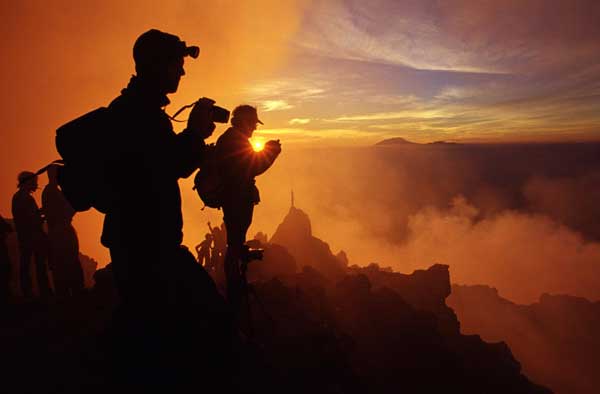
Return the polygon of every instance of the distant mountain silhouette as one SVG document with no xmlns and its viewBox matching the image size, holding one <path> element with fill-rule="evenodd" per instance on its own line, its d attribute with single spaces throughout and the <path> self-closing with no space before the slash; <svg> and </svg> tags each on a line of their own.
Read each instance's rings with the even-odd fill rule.
<svg viewBox="0 0 600 394">
<path fill-rule="evenodd" d="M 417 143 L 409 141 L 403 138 L 399 137 L 396 137 L 392 138 L 386 139 L 376 143 L 375 145 L 418 145 Z"/>
<path fill-rule="evenodd" d="M 428 145 L 432 145 L 445 146 L 443 145 L 450 146 L 459 145 L 461 144 L 456 142 L 440 141 L 436 141 L 434 142 L 428 143 Z"/>
<path fill-rule="evenodd" d="M 440 141 L 436 141 L 429 143 L 425 143 L 425 144 L 413 142 L 400 137 L 395 137 L 380 141 L 375 144 L 377 146 L 393 146 L 398 145 L 413 146 L 420 145 L 424 146 L 431 145 L 439 146 L 446 145 L 450 146 L 455 145 L 461 145 L 456 142 Z"/>
<path fill-rule="evenodd" d="M 591 302 L 583 298 L 564 295 L 542 295 L 537 303 L 529 305 L 519 305 L 500 297 L 496 289 L 486 286 L 468 286 L 454 285 L 447 302 L 456 312 L 460 320 L 463 333 L 478 333 L 487 341 L 506 341 L 522 364 L 526 374 L 534 380 L 542 382 L 558 393 L 588 394 L 597 393 L 600 386 L 600 377 L 597 372 L 600 362 L 600 302 Z"/>
</svg>

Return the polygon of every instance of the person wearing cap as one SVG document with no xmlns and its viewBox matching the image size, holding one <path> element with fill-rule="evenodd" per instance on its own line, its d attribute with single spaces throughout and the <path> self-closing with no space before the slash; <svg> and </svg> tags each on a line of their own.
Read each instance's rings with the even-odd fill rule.
<svg viewBox="0 0 600 394">
<path fill-rule="evenodd" d="M 120 300 L 117 320 L 127 339 L 119 349 L 117 361 L 129 377 L 144 376 L 138 383 L 152 385 L 159 379 L 170 382 L 183 382 L 182 373 L 197 367 L 199 342 L 193 338 L 218 337 L 212 332 L 225 332 L 222 327 L 214 328 L 219 316 L 219 304 L 225 311 L 225 305 L 209 275 L 198 265 L 194 256 L 182 245 L 183 225 L 179 179 L 189 177 L 202 163 L 206 140 L 216 128 L 212 120 L 213 101 L 207 99 L 200 99 L 191 111 L 186 127 L 181 133 L 175 133 L 170 118 L 164 110 L 170 102 L 167 95 L 177 92 L 181 78 L 185 75 L 184 58 L 198 56 L 198 48 L 189 46 L 175 35 L 152 29 L 140 35 L 133 47 L 135 74 L 120 95 L 112 101 L 108 108 L 114 127 L 109 130 L 116 143 L 111 144 L 110 161 L 106 173 L 113 198 L 105 217 L 101 240 L 103 245 L 109 247 L 115 283 Z M 213 330 L 210 335 L 197 334 L 200 329 Z M 194 362 L 183 361 L 184 350 L 188 360 L 194 357 Z M 211 353 L 202 343 L 204 352 Z M 192 337 L 192 327 L 197 327 Z M 220 343 L 215 339 L 214 346 Z"/>
<path fill-rule="evenodd" d="M 183 235 L 182 228 L 183 224 L 180 192 L 178 180 L 189 176 L 200 166 L 205 146 L 205 139 L 211 135 L 215 127 L 210 114 L 211 102 L 200 100 L 192 110 L 185 130 L 176 135 L 165 109 L 170 102 L 167 95 L 177 91 L 181 77 L 185 75 L 184 57 L 198 57 L 198 47 L 189 47 L 176 36 L 153 29 L 142 34 L 136 41 L 133 48 L 136 74 L 132 76 L 128 85 L 108 107 L 117 129 L 112 131 L 119 141 L 114 163 L 108 171 L 112 189 L 116 195 L 115 202 L 106 214 L 102 235 L 102 244 L 110 249 L 118 291 L 122 299 L 137 299 L 149 291 L 145 283 L 157 278 L 145 277 L 152 274 L 152 269 L 165 264 L 180 252 Z"/>
<path fill-rule="evenodd" d="M 227 235 L 227 250 L 225 258 L 225 273 L 227 285 L 227 297 L 234 310 L 238 310 L 242 295 L 241 288 L 240 260 L 243 256 L 247 231 L 252 221 L 254 205 L 260 202 L 259 193 L 255 183 L 255 177 L 262 174 L 268 170 L 281 152 L 280 142 L 272 140 L 266 143 L 263 150 L 255 152 L 249 140 L 259 124 L 264 124 L 258 117 L 256 108 L 249 105 L 240 105 L 234 109 L 232 114 L 231 125 L 218 139 L 216 145 L 217 167 L 223 182 L 222 201 L 222 206 Z"/>
<path fill-rule="evenodd" d="M 24 171 L 18 175 L 18 189 L 12 199 L 12 213 L 18 240 L 20 261 L 20 283 L 23 296 L 30 298 L 32 294 L 32 279 L 30 273 L 31 260 L 34 259 L 37 284 L 40 296 L 45 297 L 51 295 L 51 291 L 46 264 L 47 252 L 47 236 L 43 229 L 43 218 L 40 210 L 32 194 L 38 189 L 37 175 L 32 172 Z"/>
</svg>

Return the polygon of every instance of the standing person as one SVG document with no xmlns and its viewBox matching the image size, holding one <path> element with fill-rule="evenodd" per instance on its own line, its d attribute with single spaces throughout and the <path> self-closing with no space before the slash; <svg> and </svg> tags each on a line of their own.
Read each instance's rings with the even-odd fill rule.
<svg viewBox="0 0 600 394">
<path fill-rule="evenodd" d="M 59 188 L 57 177 L 57 165 L 50 165 L 47 170 L 49 183 L 44 188 L 42 194 L 42 209 L 47 223 L 49 247 L 48 259 L 53 275 L 55 290 L 56 294 L 66 296 L 80 294 L 84 287 L 82 267 L 79 258 L 79 243 L 77 234 L 71 223 L 75 212 Z"/>
<path fill-rule="evenodd" d="M 166 95 L 177 92 L 181 77 L 185 75 L 184 60 L 185 56 L 197 57 L 199 47 L 189 47 L 177 36 L 152 29 L 142 34 L 135 42 L 133 52 L 136 73 L 109 107 L 114 126 L 111 135 L 118 136 L 118 143 L 112 144 L 114 160 L 107 173 L 114 198 L 106 213 L 101 243 L 109 248 L 116 285 L 121 302 L 115 317 L 117 327 L 122 327 L 123 342 L 116 341 L 120 370 L 130 383 L 153 387 L 157 384 L 165 384 L 171 392 L 173 384 L 184 385 L 197 378 L 197 371 L 204 371 L 206 379 L 217 379 L 222 368 L 216 359 L 226 356 L 225 337 L 230 334 L 225 305 L 209 275 L 197 263 L 193 255 L 182 245 L 183 225 L 179 179 L 189 177 L 202 162 L 206 139 L 214 132 L 213 100 L 201 98 L 191 111 L 185 130 L 178 134 L 174 132 L 170 119 L 164 109 L 170 102 Z M 208 337 L 214 338 L 209 344 L 202 340 Z"/>
<path fill-rule="evenodd" d="M 18 176 L 18 190 L 12 198 L 12 212 L 19 245 L 20 263 L 20 282 L 23 295 L 28 298 L 32 296 L 32 279 L 30 275 L 30 269 L 31 259 L 34 259 L 37 283 L 40 296 L 45 297 L 51 295 L 51 290 L 46 266 L 47 250 L 47 237 L 43 229 L 43 218 L 40 210 L 32 194 L 38 189 L 37 175 L 28 171 L 23 171 Z"/>
<path fill-rule="evenodd" d="M 197 260 L 199 264 L 209 271 L 210 271 L 212 267 L 211 260 L 211 244 L 213 243 L 213 239 L 211 234 L 205 234 L 205 240 L 194 247 L 197 253 Z"/>
<path fill-rule="evenodd" d="M 11 268 L 12 268 L 6 240 L 9 233 L 13 231 L 12 227 L 6 222 L 4 218 L 0 216 L 0 305 L 6 303 L 10 297 L 10 284 Z"/>
<path fill-rule="evenodd" d="M 211 265 L 215 271 L 219 271 L 223 265 L 224 258 L 226 249 L 226 230 L 223 222 L 220 227 L 212 227 L 210 222 L 208 222 L 208 227 L 213 239 L 213 246 L 211 252 Z"/>
<path fill-rule="evenodd" d="M 235 310 L 239 310 L 242 294 L 240 264 L 240 259 L 244 259 L 244 247 L 247 231 L 252 221 L 254 205 L 258 204 L 260 200 L 258 190 L 255 184 L 255 177 L 265 172 L 270 167 L 281 152 L 281 146 L 279 141 L 268 141 L 262 151 L 255 152 L 249 140 L 259 124 L 263 124 L 258 117 L 256 108 L 249 105 L 242 105 L 235 108 L 232 115 L 231 126 L 224 134 L 220 136 L 216 144 L 217 165 L 223 181 L 222 206 L 227 234 L 227 250 L 225 258 L 225 271 L 228 300 Z"/>
</svg>

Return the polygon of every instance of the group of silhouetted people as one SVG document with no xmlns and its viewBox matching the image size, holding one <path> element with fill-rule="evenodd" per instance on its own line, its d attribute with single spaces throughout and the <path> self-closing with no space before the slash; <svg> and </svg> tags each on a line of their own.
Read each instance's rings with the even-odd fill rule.
<svg viewBox="0 0 600 394">
<path fill-rule="evenodd" d="M 123 382 L 148 385 L 182 383 L 203 371 L 206 378 L 215 381 L 225 374 L 230 377 L 239 371 L 234 348 L 239 336 L 238 317 L 244 289 L 242 268 L 249 258 L 246 233 L 252 221 L 253 207 L 261 200 L 254 180 L 271 166 L 281 151 L 280 141 L 268 141 L 262 151 L 255 152 L 249 140 L 260 121 L 255 107 L 241 104 L 232 111 L 231 125 L 211 147 L 222 184 L 220 195 L 224 223 L 218 227 L 209 226 L 210 232 L 196 248 L 197 260 L 183 244 L 183 224 L 179 179 L 188 177 L 204 164 L 209 147 L 204 141 L 214 133 L 216 119 L 214 101 L 203 98 L 194 103 L 185 130 L 176 134 L 165 108 L 170 102 L 167 95 L 177 91 L 184 69 L 184 57 L 198 57 L 198 47 L 191 47 L 174 35 L 152 29 L 142 34 L 136 41 L 133 48 L 135 71 L 128 84 L 103 112 L 111 121 L 98 138 L 115 139 L 103 145 L 101 176 L 94 180 L 96 189 L 107 192 L 100 211 L 105 214 L 101 243 L 109 249 L 112 261 L 110 265 L 120 302 L 114 316 L 115 367 Z M 37 174 L 24 172 L 19 175 L 18 191 L 13 198 L 13 217 L 19 243 L 21 289 L 26 298 L 32 295 L 30 265 L 33 260 L 40 296 L 48 296 L 52 292 L 48 276 L 48 268 L 52 269 L 56 294 L 73 294 L 83 288 L 82 270 L 78 258 L 78 239 L 71 221 L 79 204 L 64 197 L 73 195 L 57 179 L 58 166 L 50 166 L 48 170 L 49 182 L 42 195 L 42 210 L 31 195 L 37 190 Z M 225 295 L 218 291 L 211 274 L 223 274 L 226 285 Z M 0 224 L 0 236 L 3 242 L 11 227 L 2 220 Z M 6 250 L 0 251 L 2 279 Z"/>
<path fill-rule="evenodd" d="M 57 183 L 57 165 L 51 165 L 46 168 L 49 182 L 42 191 L 42 205 L 40 209 L 33 195 L 38 188 L 38 174 L 24 170 L 18 176 L 17 190 L 12 199 L 12 211 L 14 228 L 2 218 L 0 222 L 0 289 L 2 301 L 10 297 L 10 280 L 13 273 L 7 242 L 8 234 L 16 230 L 19 259 L 19 282 L 22 295 L 26 298 L 33 298 L 33 280 L 31 274 L 31 267 L 33 263 L 39 297 L 47 297 L 55 293 L 59 296 L 75 296 L 84 289 L 83 272 L 79 258 L 79 246 L 77 234 L 71 222 L 75 212 L 63 195 Z M 52 272 L 53 291 L 48 270 Z"/>
<path fill-rule="evenodd" d="M 206 269 L 213 277 L 223 271 L 227 244 L 227 238 L 225 224 L 224 222 L 219 226 L 213 227 L 209 221 L 208 224 L 209 232 L 205 234 L 204 240 L 195 246 L 198 263 Z"/>
</svg>

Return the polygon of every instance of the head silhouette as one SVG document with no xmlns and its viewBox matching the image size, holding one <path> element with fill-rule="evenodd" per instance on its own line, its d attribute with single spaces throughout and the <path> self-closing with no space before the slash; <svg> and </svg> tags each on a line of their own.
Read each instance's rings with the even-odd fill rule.
<svg viewBox="0 0 600 394">
<path fill-rule="evenodd" d="M 248 105 L 240 105 L 234 109 L 232 115 L 231 124 L 249 138 L 252 137 L 254 130 L 256 130 L 258 123 L 263 124 L 263 122 L 259 120 L 257 113 L 257 109 L 255 107 Z"/>
<path fill-rule="evenodd" d="M 185 74 L 184 67 L 184 57 L 189 56 L 196 58 L 199 53 L 199 47 L 188 47 L 185 42 L 180 40 L 177 36 L 154 29 L 152 29 L 139 36 L 133 47 L 133 54 L 137 76 L 147 85 L 154 89 L 161 94 L 173 93 L 177 91 L 180 79 Z"/>
<path fill-rule="evenodd" d="M 28 171 L 24 171 L 18 174 L 18 188 L 29 193 L 35 192 L 38 188 L 37 177 L 33 172 Z"/>
</svg>

